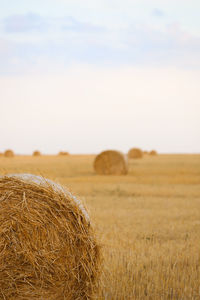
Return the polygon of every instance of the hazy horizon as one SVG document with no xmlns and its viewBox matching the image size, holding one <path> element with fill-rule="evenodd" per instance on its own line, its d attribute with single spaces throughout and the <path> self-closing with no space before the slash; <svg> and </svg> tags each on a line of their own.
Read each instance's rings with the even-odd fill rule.
<svg viewBox="0 0 200 300">
<path fill-rule="evenodd" d="M 138 147 L 144 150 L 156 149 L 159 153 L 200 153 L 200 20 L 198 15 L 200 4 L 197 0 L 190 1 L 126 0 L 122 3 L 117 0 L 104 1 L 78 0 L 28 0 L 10 1 L 6 3 L 0 0 L 0 133 L 1 137 L 0 152 L 10 148 L 20 154 L 30 154 L 37 149 L 46 154 L 55 154 L 62 150 L 77 154 L 98 153 L 103 150 L 114 149 L 126 152 L 133 147 Z"/>
</svg>

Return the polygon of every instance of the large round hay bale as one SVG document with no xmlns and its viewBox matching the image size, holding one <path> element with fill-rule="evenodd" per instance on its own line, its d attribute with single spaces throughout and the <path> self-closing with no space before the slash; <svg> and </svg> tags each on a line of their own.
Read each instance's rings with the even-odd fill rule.
<svg viewBox="0 0 200 300">
<path fill-rule="evenodd" d="M 153 150 L 149 152 L 149 155 L 154 156 L 158 155 L 157 154 L 157 151 Z"/>
<path fill-rule="evenodd" d="M 143 157 L 143 153 L 141 149 L 137 148 L 133 148 L 129 150 L 128 155 L 129 158 L 135 158 L 133 159 L 142 158 Z"/>
<path fill-rule="evenodd" d="M 33 156 L 41 156 L 41 152 L 37 150 L 33 152 Z"/>
<path fill-rule="evenodd" d="M 103 152 L 96 156 L 94 163 L 94 168 L 97 174 L 104 175 L 123 175 L 127 174 L 128 171 L 126 157 L 121 152 L 113 150 L 106 150 L 108 151 L 103 151 Z"/>
<path fill-rule="evenodd" d="M 69 152 L 63 151 L 61 151 L 57 154 L 61 156 L 65 156 L 69 155 Z"/>
<path fill-rule="evenodd" d="M 11 150 L 9 149 L 5 151 L 4 154 L 5 157 L 14 157 L 14 152 Z"/>
<path fill-rule="evenodd" d="M 17 174 L 0 177 L 0 250 L 1 254 L 0 267 L 0 298 L 12 300 L 24 300 L 33 299 L 37 300 L 92 299 L 94 293 L 99 270 L 99 246 L 97 245 L 94 233 L 91 227 L 88 215 L 85 209 L 78 199 L 63 187 L 49 180 L 28 174 Z"/>
</svg>

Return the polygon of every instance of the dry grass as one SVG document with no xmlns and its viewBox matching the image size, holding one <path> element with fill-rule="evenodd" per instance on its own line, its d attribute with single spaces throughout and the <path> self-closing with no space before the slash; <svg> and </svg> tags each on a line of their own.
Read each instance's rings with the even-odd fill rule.
<svg viewBox="0 0 200 300">
<path fill-rule="evenodd" d="M 157 155 L 157 151 L 155 150 L 151 150 L 149 153 L 149 155 L 154 156 L 156 156 Z"/>
<path fill-rule="evenodd" d="M 46 299 L 51 300 L 93 299 L 94 289 L 99 271 L 99 249 L 85 210 L 77 200 L 67 190 L 65 191 L 62 187 L 37 176 L 34 177 L 26 174 L 21 177 L 15 175 L 10 177 L 5 176 L 0 178 L 0 251 L 1 255 L 0 266 L 0 295 L 1 299 L 17 300 L 42 300 Z"/>
<path fill-rule="evenodd" d="M 143 151 L 141 149 L 137 148 L 133 148 L 129 150 L 128 154 L 128 158 L 133 159 L 131 158 L 135 159 L 142 158 L 143 156 Z"/>
<path fill-rule="evenodd" d="M 9 158 L 14 157 L 14 152 L 11 150 L 9 149 L 4 152 L 4 156 Z"/>
<path fill-rule="evenodd" d="M 128 167 L 126 158 L 124 154 L 118 151 L 112 150 L 102 151 L 99 155 L 97 155 L 94 161 L 94 169 L 97 174 L 102 175 L 126 175 L 128 171 Z"/>
<path fill-rule="evenodd" d="M 60 151 L 58 154 L 58 155 L 63 156 L 69 155 L 69 152 L 64 151 Z"/>
<path fill-rule="evenodd" d="M 33 156 L 41 156 L 41 152 L 37 150 L 33 152 Z"/>
<path fill-rule="evenodd" d="M 85 201 L 90 211 L 91 218 L 101 242 L 104 259 L 104 270 L 97 299 L 121 300 L 166 300 L 170 299 L 179 300 L 200 300 L 200 294 L 200 211 L 200 155 L 160 155 L 156 157 L 146 156 L 141 160 L 131 160 L 128 176 L 99 176 L 94 174 L 93 167 L 94 156 L 76 156 L 72 155 L 64 157 L 48 156 L 42 157 L 40 161 L 36 161 L 31 157 L 17 157 L 12 161 L 0 156 L 1 173 L 22 172 L 30 172 L 44 175 L 65 184 Z"/>
</svg>

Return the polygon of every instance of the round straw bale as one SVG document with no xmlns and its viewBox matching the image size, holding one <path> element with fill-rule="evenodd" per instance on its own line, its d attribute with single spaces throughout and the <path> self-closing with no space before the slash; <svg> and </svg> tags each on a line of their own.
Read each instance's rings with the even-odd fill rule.
<svg viewBox="0 0 200 300">
<path fill-rule="evenodd" d="M 149 152 L 149 155 L 154 156 L 158 155 L 156 154 L 158 153 L 154 150 L 153 150 Z"/>
<path fill-rule="evenodd" d="M 0 298 L 12 300 L 56 300 L 93 299 L 93 297 L 99 272 L 99 247 L 96 241 L 95 235 L 90 225 L 90 221 L 87 212 L 79 200 L 63 187 L 49 180 L 28 174 L 16 174 L 0 177 L 0 250 L 1 254 L 0 267 Z"/>
<path fill-rule="evenodd" d="M 141 149 L 137 148 L 133 148 L 129 150 L 128 155 L 129 158 L 142 158 L 143 157 L 143 153 Z"/>
<path fill-rule="evenodd" d="M 4 154 L 5 157 L 14 157 L 14 152 L 11 150 L 9 149 L 5 151 Z"/>
<path fill-rule="evenodd" d="M 33 152 L 33 156 L 41 156 L 41 155 L 40 151 L 37 150 Z"/>
<path fill-rule="evenodd" d="M 64 156 L 69 155 L 69 153 L 64 151 L 60 151 L 58 155 Z"/>
<path fill-rule="evenodd" d="M 96 156 L 94 163 L 94 168 L 97 174 L 104 175 L 123 175 L 127 174 L 128 171 L 126 157 L 121 152 L 113 150 L 106 150 L 108 151 L 103 151 L 103 152 Z"/>
</svg>

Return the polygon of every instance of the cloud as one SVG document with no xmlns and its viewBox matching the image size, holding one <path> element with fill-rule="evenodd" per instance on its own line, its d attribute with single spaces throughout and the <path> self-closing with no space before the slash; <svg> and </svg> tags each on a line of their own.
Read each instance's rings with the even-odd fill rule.
<svg viewBox="0 0 200 300">
<path fill-rule="evenodd" d="M 8 56 L 12 51 L 12 42 L 11 44 L 8 40 L 4 39 L 0 39 L 0 57 L 2 57 L 6 55 Z"/>
<path fill-rule="evenodd" d="M 20 14 L 16 15 L 12 15 L 8 17 L 3 20 L 3 27 L 5 33 L 17 33 L 40 32 L 45 32 L 49 31 L 54 32 L 57 30 L 57 32 L 67 31 L 78 32 L 99 32 L 104 30 L 103 26 L 98 26 L 88 22 L 82 22 L 70 16 L 55 18 L 57 17 L 41 17 L 40 15 L 33 13 L 29 13 L 24 15 Z"/>
<path fill-rule="evenodd" d="M 92 24 L 91 23 L 81 22 L 72 17 L 65 17 L 64 19 L 63 17 L 60 23 L 62 24 L 61 26 L 64 31 L 85 32 L 97 32 L 104 31 L 104 29 L 103 27 Z"/>
<path fill-rule="evenodd" d="M 45 19 L 41 17 L 37 14 L 31 13 L 27 13 L 29 14 L 21 15 L 23 14 L 13 15 L 8 17 L 4 19 L 4 27 L 6 32 L 9 33 L 25 32 L 34 31 L 36 30 L 37 31 L 41 30 L 45 28 Z"/>
<path fill-rule="evenodd" d="M 118 66 L 122 65 L 137 66 L 148 66 L 155 67 L 174 66 L 181 68 L 200 69 L 200 38 L 190 34 L 182 29 L 179 23 L 173 23 L 166 26 L 158 27 L 151 25 L 136 23 L 128 27 L 118 30 L 99 27 L 91 23 L 86 23 L 69 16 L 58 18 L 47 18 L 32 14 L 21 16 L 18 20 L 24 20 L 24 22 L 18 22 L 16 27 L 16 16 L 9 17 L 9 31 L 3 34 L 4 38 L 0 42 L 0 74 L 17 74 L 24 71 L 30 72 L 38 70 L 48 72 L 55 69 L 66 69 L 70 65 L 75 63 L 80 64 L 85 64 Z M 11 27 L 13 31 L 11 35 Z"/>
<path fill-rule="evenodd" d="M 165 16 L 165 12 L 164 11 L 157 8 L 156 8 L 152 11 L 152 15 L 158 17 L 164 17 Z"/>
</svg>

